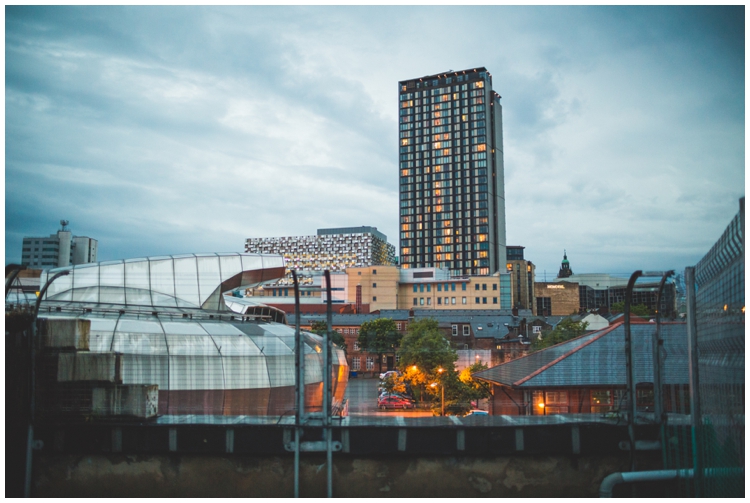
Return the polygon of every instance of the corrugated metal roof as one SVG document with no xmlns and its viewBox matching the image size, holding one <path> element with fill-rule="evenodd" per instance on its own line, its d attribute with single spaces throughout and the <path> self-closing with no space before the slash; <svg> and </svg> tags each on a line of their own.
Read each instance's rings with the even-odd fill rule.
<svg viewBox="0 0 750 503">
<path fill-rule="evenodd" d="M 625 344 L 624 325 L 621 323 L 539 351 L 475 374 L 475 377 L 492 382 L 518 388 L 526 388 L 613 385 L 622 386 L 626 385 Z M 666 357 L 664 361 L 663 380 L 664 384 L 688 384 L 687 333 L 685 323 L 666 323 L 661 326 Z M 656 324 L 631 324 L 631 330 L 635 353 L 636 382 L 653 382 L 652 340 Z"/>
</svg>

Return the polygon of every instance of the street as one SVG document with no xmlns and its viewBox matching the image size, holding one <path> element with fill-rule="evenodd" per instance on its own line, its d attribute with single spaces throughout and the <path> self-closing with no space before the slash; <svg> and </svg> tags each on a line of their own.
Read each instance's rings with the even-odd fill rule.
<svg viewBox="0 0 750 503">
<path fill-rule="evenodd" d="M 377 406 L 377 389 L 379 381 L 377 378 L 355 378 L 349 380 L 345 396 L 349 401 L 349 415 L 357 417 L 368 416 L 388 416 L 392 417 L 396 416 L 409 417 L 433 417 L 431 410 L 399 409 L 380 410 Z"/>
</svg>

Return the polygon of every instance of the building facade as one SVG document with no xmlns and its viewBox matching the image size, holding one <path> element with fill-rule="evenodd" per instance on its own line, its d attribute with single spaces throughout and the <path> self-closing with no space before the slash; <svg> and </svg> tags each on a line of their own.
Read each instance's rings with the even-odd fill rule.
<svg viewBox="0 0 750 503">
<path fill-rule="evenodd" d="M 489 275 L 502 270 L 506 255 L 506 248 L 502 112 L 499 94 L 493 91 L 491 74 L 484 67 L 399 81 L 400 256 L 402 268 L 438 267 L 448 269 L 455 275 Z"/>
<path fill-rule="evenodd" d="M 67 229 L 68 221 L 61 220 L 61 228 L 58 232 L 47 237 L 24 237 L 22 247 L 22 264 L 31 267 L 45 269 L 97 262 L 98 240 L 87 237 L 73 236 L 71 231 Z"/>
<path fill-rule="evenodd" d="M 247 238 L 245 246 L 246 253 L 278 254 L 283 256 L 288 272 L 287 276 L 279 284 L 291 284 L 291 270 L 313 273 L 303 283 L 312 283 L 312 276 L 326 270 L 342 272 L 351 267 L 365 267 L 375 265 L 395 265 L 395 246 L 388 243 L 386 235 L 378 231 L 376 227 L 360 227 L 325 229 L 318 229 L 317 235 L 264 238 Z"/>
<path fill-rule="evenodd" d="M 536 309 L 535 314 L 542 316 L 565 316 L 578 313 L 580 309 L 579 292 L 579 287 L 577 283 L 558 281 L 560 282 L 538 282 L 534 284 L 534 293 L 536 300 Z"/>
<path fill-rule="evenodd" d="M 523 246 L 508 246 L 506 249 L 506 269 L 511 278 L 511 286 L 513 293 L 513 307 L 517 309 L 525 309 L 532 310 L 533 314 L 537 314 L 534 290 L 535 276 L 535 265 L 530 261 L 524 260 Z"/>
</svg>

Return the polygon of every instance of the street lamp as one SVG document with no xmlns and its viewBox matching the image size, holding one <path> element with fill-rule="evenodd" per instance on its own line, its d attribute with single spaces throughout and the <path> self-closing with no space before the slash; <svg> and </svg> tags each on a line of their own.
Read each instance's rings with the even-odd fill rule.
<svg viewBox="0 0 750 503">
<path fill-rule="evenodd" d="M 441 416 L 445 416 L 444 403 L 444 387 L 441 382 L 440 384 L 441 390 Z M 429 386 L 434 387 L 438 386 L 438 383 L 433 383 Z"/>
</svg>

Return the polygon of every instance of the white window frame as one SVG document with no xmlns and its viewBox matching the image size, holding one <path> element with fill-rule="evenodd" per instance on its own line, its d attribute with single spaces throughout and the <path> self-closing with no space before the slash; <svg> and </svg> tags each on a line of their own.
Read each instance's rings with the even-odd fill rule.
<svg viewBox="0 0 750 503">
<path fill-rule="evenodd" d="M 370 356 L 367 356 L 366 359 L 366 370 L 374 370 L 374 357 Z"/>
<path fill-rule="evenodd" d="M 463 325 L 463 335 L 465 336 L 469 336 L 470 334 L 470 326 L 468 325 Z"/>
<path fill-rule="evenodd" d="M 360 349 L 358 341 L 354 341 L 353 344 L 353 350 L 355 351 L 359 351 Z"/>
<path fill-rule="evenodd" d="M 357 356 L 352 358 L 352 370 L 355 371 L 359 371 L 361 367 L 361 358 Z"/>
<path fill-rule="evenodd" d="M 452 336 L 458 336 L 458 325 L 452 325 L 451 329 L 452 331 Z"/>
</svg>

